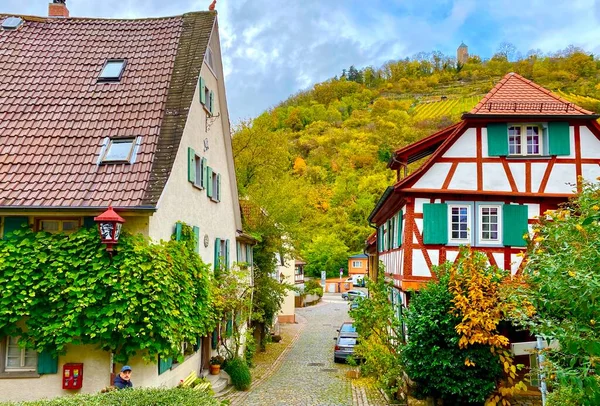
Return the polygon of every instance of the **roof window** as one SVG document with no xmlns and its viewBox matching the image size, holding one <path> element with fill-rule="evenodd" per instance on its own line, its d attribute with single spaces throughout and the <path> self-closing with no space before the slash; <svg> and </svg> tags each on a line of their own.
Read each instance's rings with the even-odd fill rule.
<svg viewBox="0 0 600 406">
<path fill-rule="evenodd" d="M 19 17 L 7 17 L 2 23 L 2 28 L 6 30 L 14 30 L 18 28 L 23 22 L 23 21 L 24 20 Z"/>
<path fill-rule="evenodd" d="M 101 163 L 113 163 L 132 162 L 132 156 L 136 142 L 136 138 L 114 138 L 109 140 L 108 144 L 105 149 L 101 159 Z"/>
<path fill-rule="evenodd" d="M 98 82 L 116 82 L 120 81 L 126 64 L 126 60 L 122 59 L 108 59 L 105 63 L 101 72 L 98 78 Z"/>
</svg>

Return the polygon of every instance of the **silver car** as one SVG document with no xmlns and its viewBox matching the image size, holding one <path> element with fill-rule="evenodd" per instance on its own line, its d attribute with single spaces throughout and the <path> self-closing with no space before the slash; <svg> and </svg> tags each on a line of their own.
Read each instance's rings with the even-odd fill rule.
<svg viewBox="0 0 600 406">
<path fill-rule="evenodd" d="M 354 354 L 354 348 L 357 343 L 357 336 L 345 336 L 340 333 L 336 339 L 335 337 L 336 343 L 334 350 L 334 362 L 337 363 L 342 362 L 346 362 L 348 357 Z"/>
<path fill-rule="evenodd" d="M 358 290 L 348 290 L 347 292 L 343 292 L 341 297 L 345 300 L 353 300 L 358 297 L 366 298 L 367 294 L 363 292 Z"/>
</svg>

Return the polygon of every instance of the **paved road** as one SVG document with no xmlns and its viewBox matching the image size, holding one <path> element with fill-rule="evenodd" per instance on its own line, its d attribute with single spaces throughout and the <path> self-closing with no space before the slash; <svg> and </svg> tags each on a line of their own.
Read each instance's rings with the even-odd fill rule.
<svg viewBox="0 0 600 406">
<path fill-rule="evenodd" d="M 289 352 L 278 370 L 269 378 L 253 389 L 243 401 L 244 406 L 346 406 L 356 404 L 356 400 L 353 401 L 353 391 L 351 381 L 344 377 L 349 366 L 333 363 L 333 356 L 334 338 L 337 334 L 336 330 L 342 322 L 350 320 L 347 312 L 349 304 L 337 295 L 325 295 L 323 303 L 315 306 L 296 310 L 297 316 L 306 319 L 306 325 L 294 346 Z"/>
</svg>

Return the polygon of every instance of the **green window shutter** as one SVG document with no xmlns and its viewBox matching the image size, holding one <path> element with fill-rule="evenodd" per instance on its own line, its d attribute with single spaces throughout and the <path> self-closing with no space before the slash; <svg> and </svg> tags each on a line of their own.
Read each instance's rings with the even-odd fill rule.
<svg viewBox="0 0 600 406">
<path fill-rule="evenodd" d="M 214 268 L 215 274 L 219 272 L 220 266 L 220 248 L 221 240 L 218 238 L 215 239 L 214 254 Z"/>
<path fill-rule="evenodd" d="M 233 322 L 232 318 L 230 318 L 227 320 L 226 329 L 226 337 L 230 337 L 232 336 L 233 328 Z"/>
<path fill-rule="evenodd" d="M 522 247 L 526 246 L 526 242 L 523 238 L 524 234 L 528 233 L 528 205 L 511 205 L 505 204 L 503 207 L 503 245 L 508 246 L 513 246 Z"/>
<path fill-rule="evenodd" d="M 508 132 L 506 123 L 489 123 L 487 127 L 488 155 L 491 156 L 504 156 L 508 155 Z"/>
<path fill-rule="evenodd" d="M 236 262 L 241 262 L 241 243 L 238 241 L 236 241 Z"/>
<path fill-rule="evenodd" d="M 83 227 L 86 228 L 95 228 L 97 227 L 97 223 L 94 221 L 94 217 L 90 216 L 83 218 Z"/>
<path fill-rule="evenodd" d="M 195 152 L 193 148 L 188 147 L 188 181 L 194 183 L 195 183 L 196 179 L 195 162 Z"/>
<path fill-rule="evenodd" d="M 230 241 L 231 240 L 227 239 L 225 241 L 225 269 L 229 270 L 230 258 Z"/>
<path fill-rule="evenodd" d="M 382 252 L 383 250 L 383 225 L 381 225 L 378 229 L 377 242 L 378 248 L 378 252 Z"/>
<path fill-rule="evenodd" d="M 201 184 L 201 187 L 206 188 L 207 186 L 207 162 L 206 158 L 202 158 L 201 161 L 201 169 L 202 179 L 200 180 Z"/>
<path fill-rule="evenodd" d="M 448 207 L 446 203 L 438 204 L 426 204 L 423 205 L 423 236 L 424 244 L 446 244 L 448 241 Z"/>
<path fill-rule="evenodd" d="M 399 248 L 402 244 L 402 228 L 403 216 L 403 212 L 401 211 L 400 210 L 397 216 L 397 245 Z"/>
<path fill-rule="evenodd" d="M 251 247 L 250 245 L 246 245 L 246 262 L 249 266 L 250 265 L 251 257 Z"/>
<path fill-rule="evenodd" d="M 159 355 L 158 362 L 158 373 L 159 375 L 167 371 L 172 367 L 173 361 L 172 357 L 167 358 L 163 360 Z"/>
<path fill-rule="evenodd" d="M 214 350 L 216 350 L 218 346 L 218 332 L 216 328 L 215 330 L 213 330 L 211 338 L 211 348 Z"/>
<path fill-rule="evenodd" d="M 570 155 L 570 137 L 569 122 L 549 122 L 548 124 L 549 152 L 550 155 Z"/>
<path fill-rule="evenodd" d="M 388 250 L 390 250 L 394 248 L 393 245 L 393 231 L 394 219 L 392 218 L 388 220 L 388 239 L 387 237 L 388 243 Z"/>
<path fill-rule="evenodd" d="M 20 229 L 23 224 L 28 224 L 29 218 L 22 216 L 17 217 L 4 217 L 3 238 L 5 239 L 8 234 Z"/>
<path fill-rule="evenodd" d="M 38 361 L 37 370 L 38 374 L 56 374 L 58 371 L 58 357 L 46 351 L 42 351 L 42 352 L 38 354 Z"/>
<path fill-rule="evenodd" d="M 220 202 L 221 198 L 221 175 L 219 174 L 217 174 L 217 185 L 216 196 L 216 200 Z"/>
<path fill-rule="evenodd" d="M 200 241 L 200 230 L 198 226 L 193 226 L 193 230 L 195 237 L 196 241 L 195 242 L 195 252 L 198 253 L 199 253 Z"/>
<path fill-rule="evenodd" d="M 205 80 L 201 77 L 199 77 L 199 86 L 200 98 L 200 102 L 205 105 L 206 103 L 206 92 L 205 94 L 206 89 Z"/>
<path fill-rule="evenodd" d="M 178 222 L 177 224 L 176 222 L 175 233 L 175 239 L 176 241 L 180 241 L 182 236 L 182 223 Z"/>
<path fill-rule="evenodd" d="M 209 111 L 212 116 L 214 113 L 214 92 L 211 90 L 209 93 Z"/>
<path fill-rule="evenodd" d="M 206 185 L 207 192 L 207 196 L 210 198 L 212 198 L 213 194 L 213 190 L 212 177 L 213 171 L 211 167 L 207 167 L 207 187 Z"/>
</svg>

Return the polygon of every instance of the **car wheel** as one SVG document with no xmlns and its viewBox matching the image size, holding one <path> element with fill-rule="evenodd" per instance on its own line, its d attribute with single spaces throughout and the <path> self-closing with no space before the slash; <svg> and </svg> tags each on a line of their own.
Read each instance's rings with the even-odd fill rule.
<svg viewBox="0 0 600 406">
<path fill-rule="evenodd" d="M 334 358 L 334 363 L 340 363 L 341 362 L 339 358 L 335 357 Z"/>
</svg>

